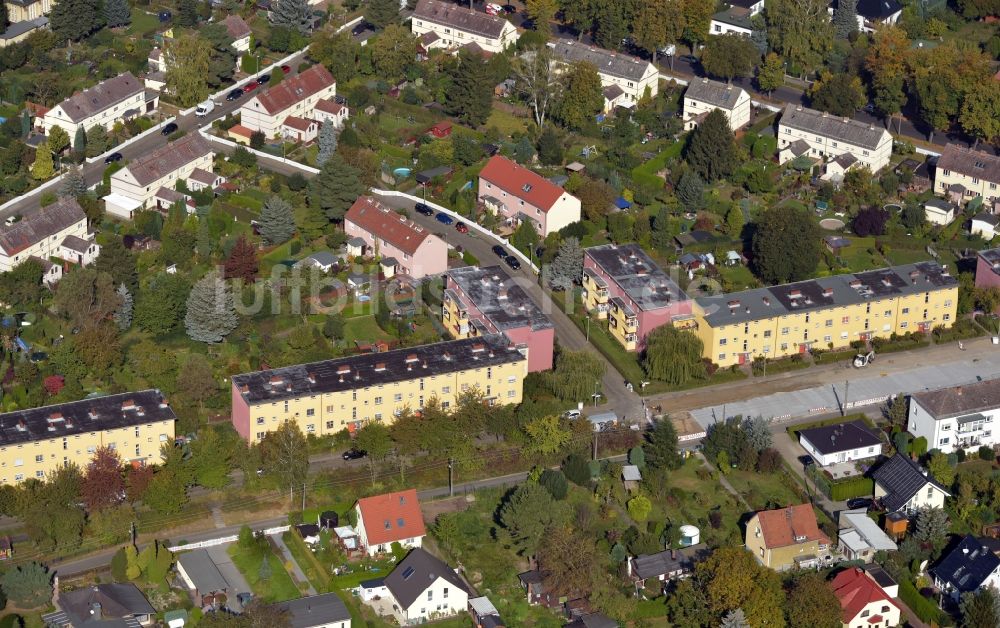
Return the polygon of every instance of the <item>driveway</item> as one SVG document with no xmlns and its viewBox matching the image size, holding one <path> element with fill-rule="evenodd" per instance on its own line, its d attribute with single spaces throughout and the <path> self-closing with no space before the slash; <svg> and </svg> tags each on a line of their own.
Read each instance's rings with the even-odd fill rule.
<svg viewBox="0 0 1000 628">
<path fill-rule="evenodd" d="M 227 601 L 227 606 L 235 612 L 242 612 L 242 607 L 237 598 L 238 593 L 251 591 L 250 585 L 234 564 L 227 551 L 229 544 L 223 544 L 206 548 L 213 561 L 230 586 L 230 594 Z"/>
<path fill-rule="evenodd" d="M 846 508 L 846 501 L 833 502 L 816 489 L 815 485 L 806 478 L 803 464 L 798 458 L 806 454 L 805 450 L 791 437 L 785 429 L 772 429 L 773 447 L 778 450 L 789 466 L 806 488 L 814 503 L 836 522 L 836 513 Z"/>
</svg>

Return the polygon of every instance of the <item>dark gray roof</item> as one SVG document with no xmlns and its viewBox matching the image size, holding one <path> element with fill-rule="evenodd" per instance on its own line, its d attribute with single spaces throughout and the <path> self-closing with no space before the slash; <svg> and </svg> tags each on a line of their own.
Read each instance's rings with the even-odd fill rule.
<svg viewBox="0 0 1000 628">
<path fill-rule="evenodd" d="M 829 277 L 694 299 L 705 313 L 705 321 L 714 326 L 765 319 L 790 313 L 816 310 L 878 300 L 883 298 L 923 293 L 957 286 L 957 280 L 949 274 L 947 269 L 932 261 L 927 261 L 856 273 Z"/>
<path fill-rule="evenodd" d="M 752 24 L 750 20 L 749 9 L 739 6 L 730 6 L 725 10 L 717 13 L 711 18 L 715 21 L 748 30 L 752 30 Z"/>
<path fill-rule="evenodd" d="M 687 296 L 681 289 L 645 252 L 637 243 L 620 245 L 608 244 L 585 249 L 585 256 L 591 259 L 644 311 L 666 307 L 687 300 Z"/>
<path fill-rule="evenodd" d="M 179 555 L 177 559 L 178 564 L 182 566 L 185 572 L 194 584 L 196 590 L 201 594 L 206 594 L 225 591 L 229 589 L 230 585 L 221 573 L 207 550 L 203 549 L 197 549 Z"/>
<path fill-rule="evenodd" d="M 0 446 L 9 445 L 85 433 L 122 428 L 176 419 L 174 412 L 166 403 L 158 390 L 150 389 L 28 409 L 0 414 Z"/>
<path fill-rule="evenodd" d="M 981 179 L 992 182 L 1000 182 L 1000 156 L 993 155 L 982 151 L 975 150 L 954 144 L 947 144 L 937 161 L 936 169 L 955 172 L 970 177 Z"/>
<path fill-rule="evenodd" d="M 799 434 L 800 438 L 807 440 L 823 455 L 854 449 L 877 446 L 881 444 L 879 436 L 860 420 L 823 426 L 801 430 Z"/>
<path fill-rule="evenodd" d="M 779 121 L 780 125 L 812 133 L 835 140 L 873 150 L 877 148 L 889 132 L 884 128 L 847 118 L 836 116 L 823 112 L 792 104 L 787 104 Z"/>
<path fill-rule="evenodd" d="M 477 35 L 494 39 L 500 37 L 507 22 L 503 17 L 489 15 L 484 12 L 472 10 L 460 4 L 448 3 L 437 0 L 420 0 L 413 14 L 413 19 L 421 19 L 452 28 Z"/>
<path fill-rule="evenodd" d="M 486 336 L 431 344 L 379 353 L 365 354 L 313 363 L 296 365 L 272 370 L 247 373 L 233 376 L 232 381 L 248 403 L 269 402 L 302 396 L 337 392 L 368 386 L 379 385 L 475 368 L 482 368 L 526 360 L 524 355 L 517 350 L 504 334 L 492 334 Z"/>
<path fill-rule="evenodd" d="M 8 40 L 13 39 L 35 29 L 44 27 L 48 25 L 49 20 L 45 15 L 32 20 L 10 23 L 6 30 L 0 36 L 0 40 Z M 36 0 L 32 0 L 29 4 L 33 3 Z"/>
<path fill-rule="evenodd" d="M 277 608 L 287 611 L 289 615 L 290 628 L 311 628 L 328 624 L 333 622 L 350 620 L 351 616 L 344 603 L 335 592 L 305 597 L 276 604 Z"/>
<path fill-rule="evenodd" d="M 922 469 L 917 463 L 908 457 L 897 453 L 883 463 L 873 471 L 872 476 L 875 482 L 883 488 L 887 494 L 881 499 L 888 512 L 894 512 L 901 509 L 929 482 L 948 494 L 947 490 Z"/>
<path fill-rule="evenodd" d="M 564 625 L 564 628 L 619 628 L 618 622 L 600 613 L 591 613 Z"/>
<path fill-rule="evenodd" d="M 871 21 L 880 21 L 890 17 L 896 13 L 902 10 L 902 5 L 895 0 L 858 0 L 856 7 L 857 14 Z"/>
<path fill-rule="evenodd" d="M 10 257 L 36 244 L 85 219 L 86 215 L 75 198 L 65 197 L 50 205 L 29 211 L 18 221 L 10 225 L 0 224 L 0 248 Z"/>
<path fill-rule="evenodd" d="M 924 202 L 924 207 L 931 207 L 945 212 L 954 211 L 958 208 L 956 205 L 943 199 L 933 198 Z"/>
<path fill-rule="evenodd" d="M 69 235 L 64 238 L 61 244 L 64 247 L 80 253 L 85 253 L 94 243 L 74 235 Z"/>
<path fill-rule="evenodd" d="M 85 626 L 106 627 L 139 625 L 134 621 L 128 621 L 135 616 L 155 615 L 155 611 L 143 594 L 134 584 L 99 584 L 72 591 L 60 591 L 57 603 L 60 611 L 46 616 L 46 621 L 53 625 L 60 625 L 64 622 L 76 627 Z M 91 611 L 99 605 L 101 620 L 97 621 Z"/>
<path fill-rule="evenodd" d="M 647 61 L 638 58 L 604 49 L 589 46 L 569 40 L 557 40 L 555 44 L 549 43 L 555 57 L 569 63 L 580 62 L 586 62 L 592 64 L 599 73 L 638 82 L 647 72 L 651 64 Z"/>
<path fill-rule="evenodd" d="M 701 561 L 709 553 L 705 546 L 701 544 L 678 550 L 667 550 L 649 555 L 641 555 L 632 559 L 632 566 L 634 575 L 641 579 L 657 577 L 681 571 L 686 572 L 692 571 L 696 563 Z"/>
<path fill-rule="evenodd" d="M 499 331 L 528 326 L 534 331 L 551 328 L 553 324 L 521 286 L 511 280 L 509 276 L 499 265 L 482 268 L 472 266 L 453 269 L 447 272 L 448 279 L 456 284 L 475 308 Z M 457 300 L 463 300 L 455 291 L 450 289 L 445 292 Z"/>
<path fill-rule="evenodd" d="M 74 94 L 57 105 L 65 112 L 68 118 L 74 122 L 80 122 L 91 116 L 145 91 L 144 83 L 138 79 L 130 72 L 126 71 L 122 74 L 103 81 L 95 86 Z"/>
<path fill-rule="evenodd" d="M 1000 221 L 1000 216 L 998 216 L 986 213 L 979 213 L 974 216 L 973 220 L 987 223 L 995 227 Z"/>
<path fill-rule="evenodd" d="M 198 133 L 191 133 L 131 162 L 125 169 L 132 174 L 141 186 L 147 185 L 212 152 L 212 148 L 204 138 Z"/>
<path fill-rule="evenodd" d="M 1000 566 L 1000 558 L 972 536 L 967 534 L 952 551 L 948 553 L 932 571 L 937 578 L 949 584 L 955 589 L 962 593 L 974 591 L 979 588 L 990 574 Z"/>
<path fill-rule="evenodd" d="M 935 418 L 939 419 L 987 411 L 1000 407 L 1000 386 L 998 380 L 992 379 L 965 385 L 957 386 L 930 391 L 913 393 L 910 398 L 915 401 Z"/>
<path fill-rule="evenodd" d="M 451 567 L 422 548 L 416 548 L 411 551 L 395 568 L 385 579 L 384 584 L 403 608 L 407 608 L 423 594 L 439 577 L 444 579 L 459 589 L 465 591 L 465 586 L 463 582 Z"/>
<path fill-rule="evenodd" d="M 745 93 L 740 87 L 704 78 L 692 80 L 684 94 L 684 97 L 700 101 L 722 109 L 732 110 L 736 105 L 741 95 Z"/>
<path fill-rule="evenodd" d="M 621 86 L 617 85 L 609 85 L 602 90 L 603 95 L 605 99 L 609 101 L 613 101 L 621 96 L 625 93 Z"/>
</svg>

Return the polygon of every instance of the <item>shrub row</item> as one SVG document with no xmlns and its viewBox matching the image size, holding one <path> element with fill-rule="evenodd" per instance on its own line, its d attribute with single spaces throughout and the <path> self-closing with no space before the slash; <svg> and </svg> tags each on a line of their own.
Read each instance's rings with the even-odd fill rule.
<svg viewBox="0 0 1000 628">
<path fill-rule="evenodd" d="M 950 626 L 954 625 L 950 617 L 941 610 L 934 601 L 923 596 L 909 580 L 904 580 L 899 583 L 899 597 L 922 621 L 939 626 Z"/>
<path fill-rule="evenodd" d="M 829 498 L 835 501 L 840 501 L 857 497 L 872 496 L 874 489 L 873 479 L 861 476 L 857 476 L 834 481 L 829 486 Z"/>
</svg>

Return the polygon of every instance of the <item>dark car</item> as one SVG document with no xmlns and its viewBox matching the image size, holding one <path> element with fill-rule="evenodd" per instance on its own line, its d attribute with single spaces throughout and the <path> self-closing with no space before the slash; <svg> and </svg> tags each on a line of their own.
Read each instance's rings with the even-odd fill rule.
<svg viewBox="0 0 1000 628">
<path fill-rule="evenodd" d="M 243 96 L 244 92 L 241 88 L 236 88 L 229 92 L 226 97 L 226 101 L 232 101 L 236 100 L 242 96 Z"/>
<path fill-rule="evenodd" d="M 493 253 L 498 256 L 504 258 L 502 257 L 507 257 L 507 253 L 503 246 L 499 245 L 494 245 L 492 248 Z"/>
<path fill-rule="evenodd" d="M 368 22 L 364 21 L 360 21 L 352 30 L 352 35 L 356 36 L 360 35 L 370 28 L 372 27 Z"/>
<path fill-rule="evenodd" d="M 427 205 L 423 203 L 417 202 L 414 207 L 416 212 L 423 215 L 428 216 L 433 216 L 435 211 Z"/>
<path fill-rule="evenodd" d="M 165 23 L 170 21 L 172 17 L 172 13 L 167 10 L 163 10 L 158 13 L 158 18 L 161 23 Z"/>
<path fill-rule="evenodd" d="M 852 510 L 857 509 L 865 508 L 866 509 L 871 507 L 873 502 L 872 498 L 853 498 L 846 501 L 847 508 Z"/>
<path fill-rule="evenodd" d="M 257 82 L 258 85 L 263 85 L 269 82 L 271 78 L 269 74 L 265 74 L 258 77 Z"/>
<path fill-rule="evenodd" d="M 106 157 L 104 161 L 105 164 L 109 164 L 123 160 L 123 154 L 119 152 L 114 152 Z"/>
<path fill-rule="evenodd" d="M 803 455 L 798 457 L 798 459 L 802 464 L 804 466 L 810 466 L 816 463 L 811 455 Z"/>
<path fill-rule="evenodd" d="M 161 135 L 169 135 L 174 132 L 178 130 L 178 124 L 172 122 L 165 125 L 161 130 Z"/>
<path fill-rule="evenodd" d="M 291 72 L 291 68 L 289 65 L 285 64 L 285 65 L 280 66 L 280 68 L 284 74 L 288 74 Z"/>
<path fill-rule="evenodd" d="M 517 14 L 517 9 L 514 5 L 508 4 L 502 6 L 503 12 L 509 15 Z"/>
<path fill-rule="evenodd" d="M 468 233 L 469 229 L 467 225 L 463 222 L 460 221 L 455 224 L 455 229 L 460 233 Z"/>
<path fill-rule="evenodd" d="M 518 259 L 511 255 L 504 258 L 504 261 L 511 269 L 516 270 L 520 269 L 521 265 Z"/>
<path fill-rule="evenodd" d="M 437 221 L 445 225 L 450 225 L 454 223 L 454 219 L 447 214 L 443 212 L 438 212 L 435 217 Z"/>
<path fill-rule="evenodd" d="M 366 457 L 366 453 L 367 452 L 355 449 L 351 449 L 344 452 L 342 455 L 343 460 L 348 461 L 361 459 Z"/>
</svg>

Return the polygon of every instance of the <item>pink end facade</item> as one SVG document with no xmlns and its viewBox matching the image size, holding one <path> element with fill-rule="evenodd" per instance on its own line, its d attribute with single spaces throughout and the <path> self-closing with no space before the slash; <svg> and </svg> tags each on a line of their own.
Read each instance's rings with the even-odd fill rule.
<svg viewBox="0 0 1000 628">
<path fill-rule="evenodd" d="M 363 239 L 368 247 L 375 251 L 382 258 L 395 258 L 398 262 L 397 273 L 409 275 L 415 279 L 419 279 L 429 275 L 437 275 L 447 271 L 447 259 L 448 249 L 445 241 L 432 234 L 428 235 L 412 255 L 403 251 L 352 222 L 344 221 L 345 234 L 349 237 L 359 237 Z"/>
<path fill-rule="evenodd" d="M 995 287 L 1000 288 L 1000 269 L 996 269 L 980 255 L 977 259 L 977 265 L 975 275 L 975 286 L 981 288 L 988 288 Z"/>
<path fill-rule="evenodd" d="M 249 406 L 234 382 L 231 387 L 232 394 L 231 407 L 231 419 L 234 429 L 246 440 L 251 440 L 250 427 L 250 415 Z"/>
</svg>

